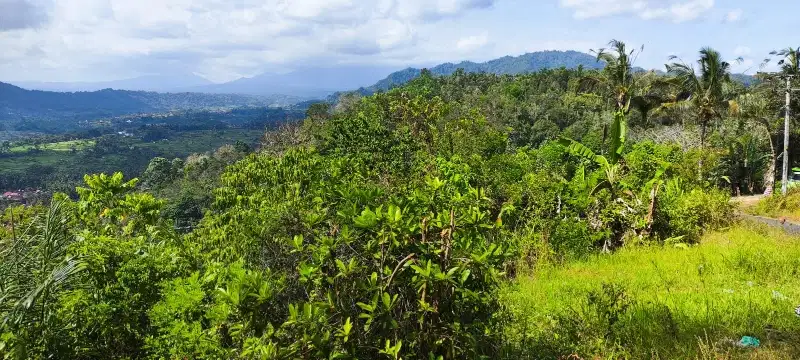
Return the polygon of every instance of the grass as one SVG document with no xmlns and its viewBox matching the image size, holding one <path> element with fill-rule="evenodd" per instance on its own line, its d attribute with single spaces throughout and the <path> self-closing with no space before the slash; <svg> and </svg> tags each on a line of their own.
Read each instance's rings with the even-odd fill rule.
<svg viewBox="0 0 800 360">
<path fill-rule="evenodd" d="M 263 134 L 264 130 L 234 129 L 229 129 L 225 130 L 208 130 L 184 132 L 178 133 L 166 140 L 157 141 L 148 143 L 142 143 L 137 146 L 151 149 L 164 156 L 175 157 L 184 157 L 194 153 L 199 153 L 215 149 L 227 144 L 233 144 L 238 140 L 242 141 L 248 144 L 252 144 L 257 142 Z"/>
<path fill-rule="evenodd" d="M 42 150 L 57 151 L 61 151 L 82 150 L 90 147 L 95 144 L 95 140 L 73 140 L 69 141 L 66 141 L 42 144 L 38 148 Z M 34 148 L 34 145 L 23 145 L 10 148 L 10 152 L 17 153 L 26 152 Z"/>
<path fill-rule="evenodd" d="M 512 346 L 510 351 L 522 358 L 562 358 L 574 354 L 581 358 L 717 358 L 800 359 L 800 319 L 793 312 L 800 302 L 800 238 L 790 236 L 778 230 L 748 223 L 726 231 L 707 234 L 699 245 L 688 248 L 652 247 L 624 249 L 612 255 L 596 255 L 584 260 L 563 265 L 543 265 L 531 275 L 523 277 L 503 291 L 502 300 L 508 308 L 510 323 L 504 328 Z M 763 343 L 759 349 L 742 349 L 731 344 L 746 335 L 758 337 Z"/>
<path fill-rule="evenodd" d="M 65 157 L 73 156 L 72 154 L 68 154 L 53 152 L 42 152 L 40 153 L 27 154 L 23 156 L 17 156 L 0 158 L 0 173 L 15 172 L 21 172 L 28 171 L 31 167 L 36 165 L 47 166 L 55 166 L 62 162 Z"/>
<path fill-rule="evenodd" d="M 786 195 L 775 194 L 771 196 L 765 197 L 753 206 L 743 208 L 743 210 L 751 214 L 765 216 L 775 218 L 785 218 L 790 221 L 796 222 L 800 222 L 800 188 L 795 187 L 790 189 Z"/>
</svg>

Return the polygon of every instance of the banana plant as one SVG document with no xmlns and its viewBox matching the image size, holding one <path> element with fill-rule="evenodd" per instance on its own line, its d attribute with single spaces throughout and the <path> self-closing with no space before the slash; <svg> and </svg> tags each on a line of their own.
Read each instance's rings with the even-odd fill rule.
<svg viewBox="0 0 800 360">
<path fill-rule="evenodd" d="M 612 201 L 623 203 L 625 207 L 629 207 L 631 203 L 636 203 L 636 195 L 623 180 L 624 172 L 624 155 L 627 131 L 624 111 L 620 110 L 614 113 L 614 118 L 610 130 L 610 148 L 607 156 L 597 154 L 586 146 L 572 139 L 562 138 L 560 142 L 570 154 L 592 162 L 599 166 L 603 174 L 601 180 L 588 192 L 587 196 L 593 196 L 599 189 L 606 188 L 610 191 Z M 658 170 L 653 174 L 652 178 L 644 187 L 640 192 L 648 194 L 650 203 L 649 210 L 644 218 L 643 226 L 633 225 L 635 232 L 643 228 L 647 234 L 652 225 L 658 189 L 662 182 L 662 178 L 667 170 L 668 164 L 661 164 Z M 586 180 L 585 169 L 581 167 L 575 177 L 582 177 L 581 183 L 590 184 Z M 610 238 L 603 245 L 604 252 L 609 251 L 612 246 Z M 620 237 L 625 230 L 625 227 L 619 227 L 615 236 Z M 623 226 L 619 221 L 626 222 L 618 219 L 614 221 L 619 225 Z M 623 197 L 625 193 L 629 197 Z M 613 216 L 618 217 L 620 213 Z"/>
<path fill-rule="evenodd" d="M 627 131 L 627 125 L 625 119 L 624 111 L 618 111 L 614 113 L 614 119 L 611 125 L 611 136 L 610 150 L 607 156 L 597 154 L 592 150 L 578 141 L 567 138 L 561 138 L 560 143 L 565 146 L 567 152 L 571 154 L 593 162 L 600 167 L 604 174 L 603 181 L 599 182 L 589 193 L 591 195 L 601 188 L 606 187 L 615 195 L 621 180 L 622 172 L 622 167 L 620 161 L 623 155 Z"/>
</svg>

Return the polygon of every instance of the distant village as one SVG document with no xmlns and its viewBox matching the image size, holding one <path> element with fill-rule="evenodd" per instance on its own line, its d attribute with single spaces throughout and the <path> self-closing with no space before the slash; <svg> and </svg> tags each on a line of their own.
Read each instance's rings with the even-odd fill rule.
<svg viewBox="0 0 800 360">
<path fill-rule="evenodd" d="M 37 189 L 22 189 L 14 191 L 8 191 L 4 192 L 0 198 L 0 205 L 11 205 L 8 203 L 17 203 L 25 205 L 36 203 L 48 197 L 47 193 L 41 190 Z"/>
</svg>

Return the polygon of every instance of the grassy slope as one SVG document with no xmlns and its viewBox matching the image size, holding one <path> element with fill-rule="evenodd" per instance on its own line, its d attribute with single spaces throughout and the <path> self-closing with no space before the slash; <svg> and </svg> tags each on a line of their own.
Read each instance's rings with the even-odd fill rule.
<svg viewBox="0 0 800 360">
<path fill-rule="evenodd" d="M 76 150 L 82 150 L 90 147 L 94 145 L 96 141 L 90 140 L 70 140 L 72 141 L 67 141 L 44 144 L 40 145 L 40 150 L 61 151 L 70 151 L 74 148 Z M 35 147 L 32 145 L 26 145 L 13 147 L 9 151 L 18 153 L 27 151 Z"/>
<path fill-rule="evenodd" d="M 726 232 L 708 234 L 700 245 L 688 249 L 655 247 L 624 249 L 612 255 L 597 255 L 583 261 L 538 270 L 533 276 L 523 277 L 505 292 L 503 300 L 510 307 L 515 319 L 507 332 L 521 348 L 533 349 L 540 355 L 577 352 L 584 356 L 647 358 L 729 358 L 767 358 L 800 359 L 800 319 L 792 311 L 800 302 L 800 238 L 791 237 L 779 231 L 745 223 Z M 599 289 L 604 282 L 622 285 L 631 304 L 627 311 L 622 311 L 616 324 L 608 327 L 608 316 L 598 315 L 597 308 L 588 304 L 588 294 Z M 744 335 L 755 336 L 763 341 L 762 348 L 755 352 L 737 349 L 725 344 L 727 339 L 738 339 Z"/>
<path fill-rule="evenodd" d="M 194 153 L 198 153 L 213 150 L 227 144 L 233 144 L 238 140 L 251 144 L 257 143 L 264 132 L 263 130 L 233 129 L 226 130 L 207 130 L 184 132 L 178 134 L 167 140 L 158 141 L 149 143 L 142 143 L 140 146 L 151 149 L 165 156 L 172 157 L 184 157 Z"/>
<path fill-rule="evenodd" d="M 194 153 L 210 151 L 227 144 L 234 144 L 238 139 L 250 144 L 256 143 L 264 131 L 259 130 L 235 130 L 224 130 L 192 131 L 179 133 L 169 140 L 138 144 L 137 146 L 150 149 L 160 156 L 171 158 L 176 157 L 182 158 Z M 64 163 L 68 163 L 76 154 L 69 153 L 72 141 L 42 145 L 43 151 L 22 156 L 0 158 L 0 172 L 20 172 L 25 171 L 34 165 L 57 166 Z M 83 144 L 84 148 L 93 145 L 93 140 Z M 12 148 L 12 152 L 20 149 Z"/>
</svg>

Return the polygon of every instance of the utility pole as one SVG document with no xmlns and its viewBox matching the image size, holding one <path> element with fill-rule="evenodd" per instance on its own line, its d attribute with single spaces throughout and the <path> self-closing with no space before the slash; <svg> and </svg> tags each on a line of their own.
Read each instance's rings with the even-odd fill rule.
<svg viewBox="0 0 800 360">
<path fill-rule="evenodd" d="M 786 75 L 786 91 L 785 96 L 786 100 L 785 111 L 784 138 L 782 177 L 782 194 L 786 196 L 788 188 L 789 146 L 790 117 L 791 101 L 791 75 Z"/>
<path fill-rule="evenodd" d="M 800 89 L 792 89 L 792 84 L 791 80 L 794 75 L 787 74 L 785 75 L 786 81 L 786 92 L 785 96 L 786 98 L 785 113 L 784 136 L 783 162 L 782 175 L 782 194 L 785 196 L 788 190 L 789 172 L 789 136 L 790 130 L 791 108 L 791 95 L 792 91 L 800 91 Z"/>
</svg>

